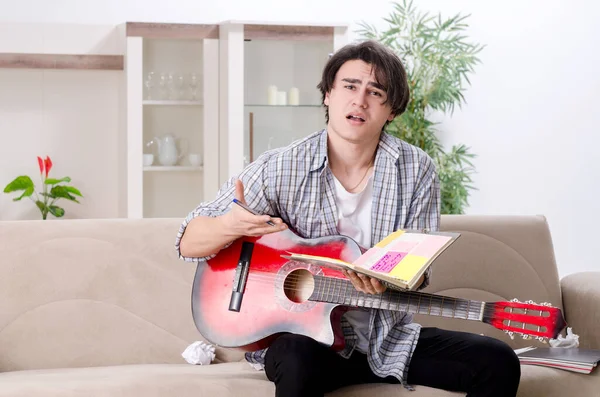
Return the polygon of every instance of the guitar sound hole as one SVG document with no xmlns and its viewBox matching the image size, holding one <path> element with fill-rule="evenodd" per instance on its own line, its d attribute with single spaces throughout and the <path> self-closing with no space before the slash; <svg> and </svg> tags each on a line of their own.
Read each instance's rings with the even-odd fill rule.
<svg viewBox="0 0 600 397">
<path fill-rule="evenodd" d="M 286 297 L 293 302 L 298 303 L 303 303 L 310 297 L 314 289 L 314 281 L 312 273 L 305 269 L 297 269 L 288 274 L 284 282 L 284 286 L 283 287 Z"/>
</svg>

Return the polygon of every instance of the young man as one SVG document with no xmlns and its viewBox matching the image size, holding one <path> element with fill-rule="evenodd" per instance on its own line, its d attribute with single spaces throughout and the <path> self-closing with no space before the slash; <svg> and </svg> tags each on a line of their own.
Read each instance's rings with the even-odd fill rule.
<svg viewBox="0 0 600 397">
<path fill-rule="evenodd" d="M 289 226 L 302 237 L 310 238 L 338 234 L 350 236 L 367 249 L 395 230 L 406 228 L 439 230 L 439 183 L 433 162 L 423 151 L 383 132 L 387 123 L 405 111 L 409 96 L 406 73 L 398 57 L 377 42 L 368 41 L 346 46 L 332 56 L 325 67 L 319 88 L 326 108 L 327 128 L 283 148 L 266 152 L 222 187 L 217 198 L 194 209 L 183 222 L 176 241 L 181 258 L 190 261 L 204 260 L 212 257 L 234 240 L 244 235 L 255 236 L 279 231 Z M 507 345 L 495 339 L 472 334 L 425 328 L 413 322 L 410 314 L 373 309 L 364 311 L 350 311 L 341 319 L 347 346 L 340 354 L 303 335 L 287 334 L 276 339 L 268 349 L 247 354 L 248 361 L 265 369 L 267 377 L 276 384 L 276 397 L 320 397 L 325 393 L 350 384 L 383 382 L 426 385 L 435 388 L 467 392 L 470 397 L 515 396 L 520 379 L 520 365 L 517 357 Z M 348 277 L 359 291 L 374 294 L 386 289 L 375 280 L 349 273 Z M 230 203 L 235 196 L 264 215 L 255 216 Z M 429 284 L 428 272 L 418 290 Z M 271 219 L 276 226 L 266 225 Z"/>
</svg>

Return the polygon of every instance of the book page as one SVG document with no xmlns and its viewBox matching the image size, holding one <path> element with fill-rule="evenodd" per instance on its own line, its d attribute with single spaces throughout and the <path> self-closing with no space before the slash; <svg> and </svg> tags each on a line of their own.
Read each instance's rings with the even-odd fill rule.
<svg viewBox="0 0 600 397">
<path fill-rule="evenodd" d="M 392 233 L 362 255 L 351 264 L 338 259 L 304 254 L 289 253 L 289 256 L 282 255 L 282 257 L 292 260 L 338 269 L 350 269 L 392 284 L 405 289 L 411 288 L 431 264 L 434 259 L 459 237 L 461 233 L 437 232 L 428 232 L 399 230 Z"/>
<path fill-rule="evenodd" d="M 421 270 L 433 260 L 454 238 L 452 235 L 444 235 L 398 230 L 387 237 L 366 252 L 353 263 L 355 266 L 359 266 L 369 270 L 382 273 L 405 282 L 409 283 L 416 277 L 420 276 Z"/>
</svg>

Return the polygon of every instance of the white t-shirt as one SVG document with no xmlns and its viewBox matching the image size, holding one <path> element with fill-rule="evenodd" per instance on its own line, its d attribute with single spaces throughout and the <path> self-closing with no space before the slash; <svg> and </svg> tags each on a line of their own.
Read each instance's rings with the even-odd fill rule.
<svg viewBox="0 0 600 397">
<path fill-rule="evenodd" d="M 365 248 L 371 247 L 371 218 L 373 183 L 373 178 L 372 174 L 369 178 L 365 187 L 362 191 L 355 193 L 349 193 L 334 176 L 335 190 L 335 198 L 337 209 L 338 221 L 337 225 L 340 234 L 353 238 L 359 244 Z M 367 352 L 369 337 L 369 310 L 353 310 L 345 312 L 344 316 L 354 329 L 358 339 L 356 349 L 364 353 Z"/>
</svg>

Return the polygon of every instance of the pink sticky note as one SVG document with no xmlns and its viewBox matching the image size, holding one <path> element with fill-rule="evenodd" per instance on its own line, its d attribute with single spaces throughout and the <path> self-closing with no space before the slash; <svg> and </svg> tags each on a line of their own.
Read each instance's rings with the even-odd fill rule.
<svg viewBox="0 0 600 397">
<path fill-rule="evenodd" d="M 398 252 L 390 251 L 385 254 L 376 262 L 375 262 L 371 268 L 371 270 L 383 272 L 388 273 L 408 254 L 404 252 Z"/>
</svg>

